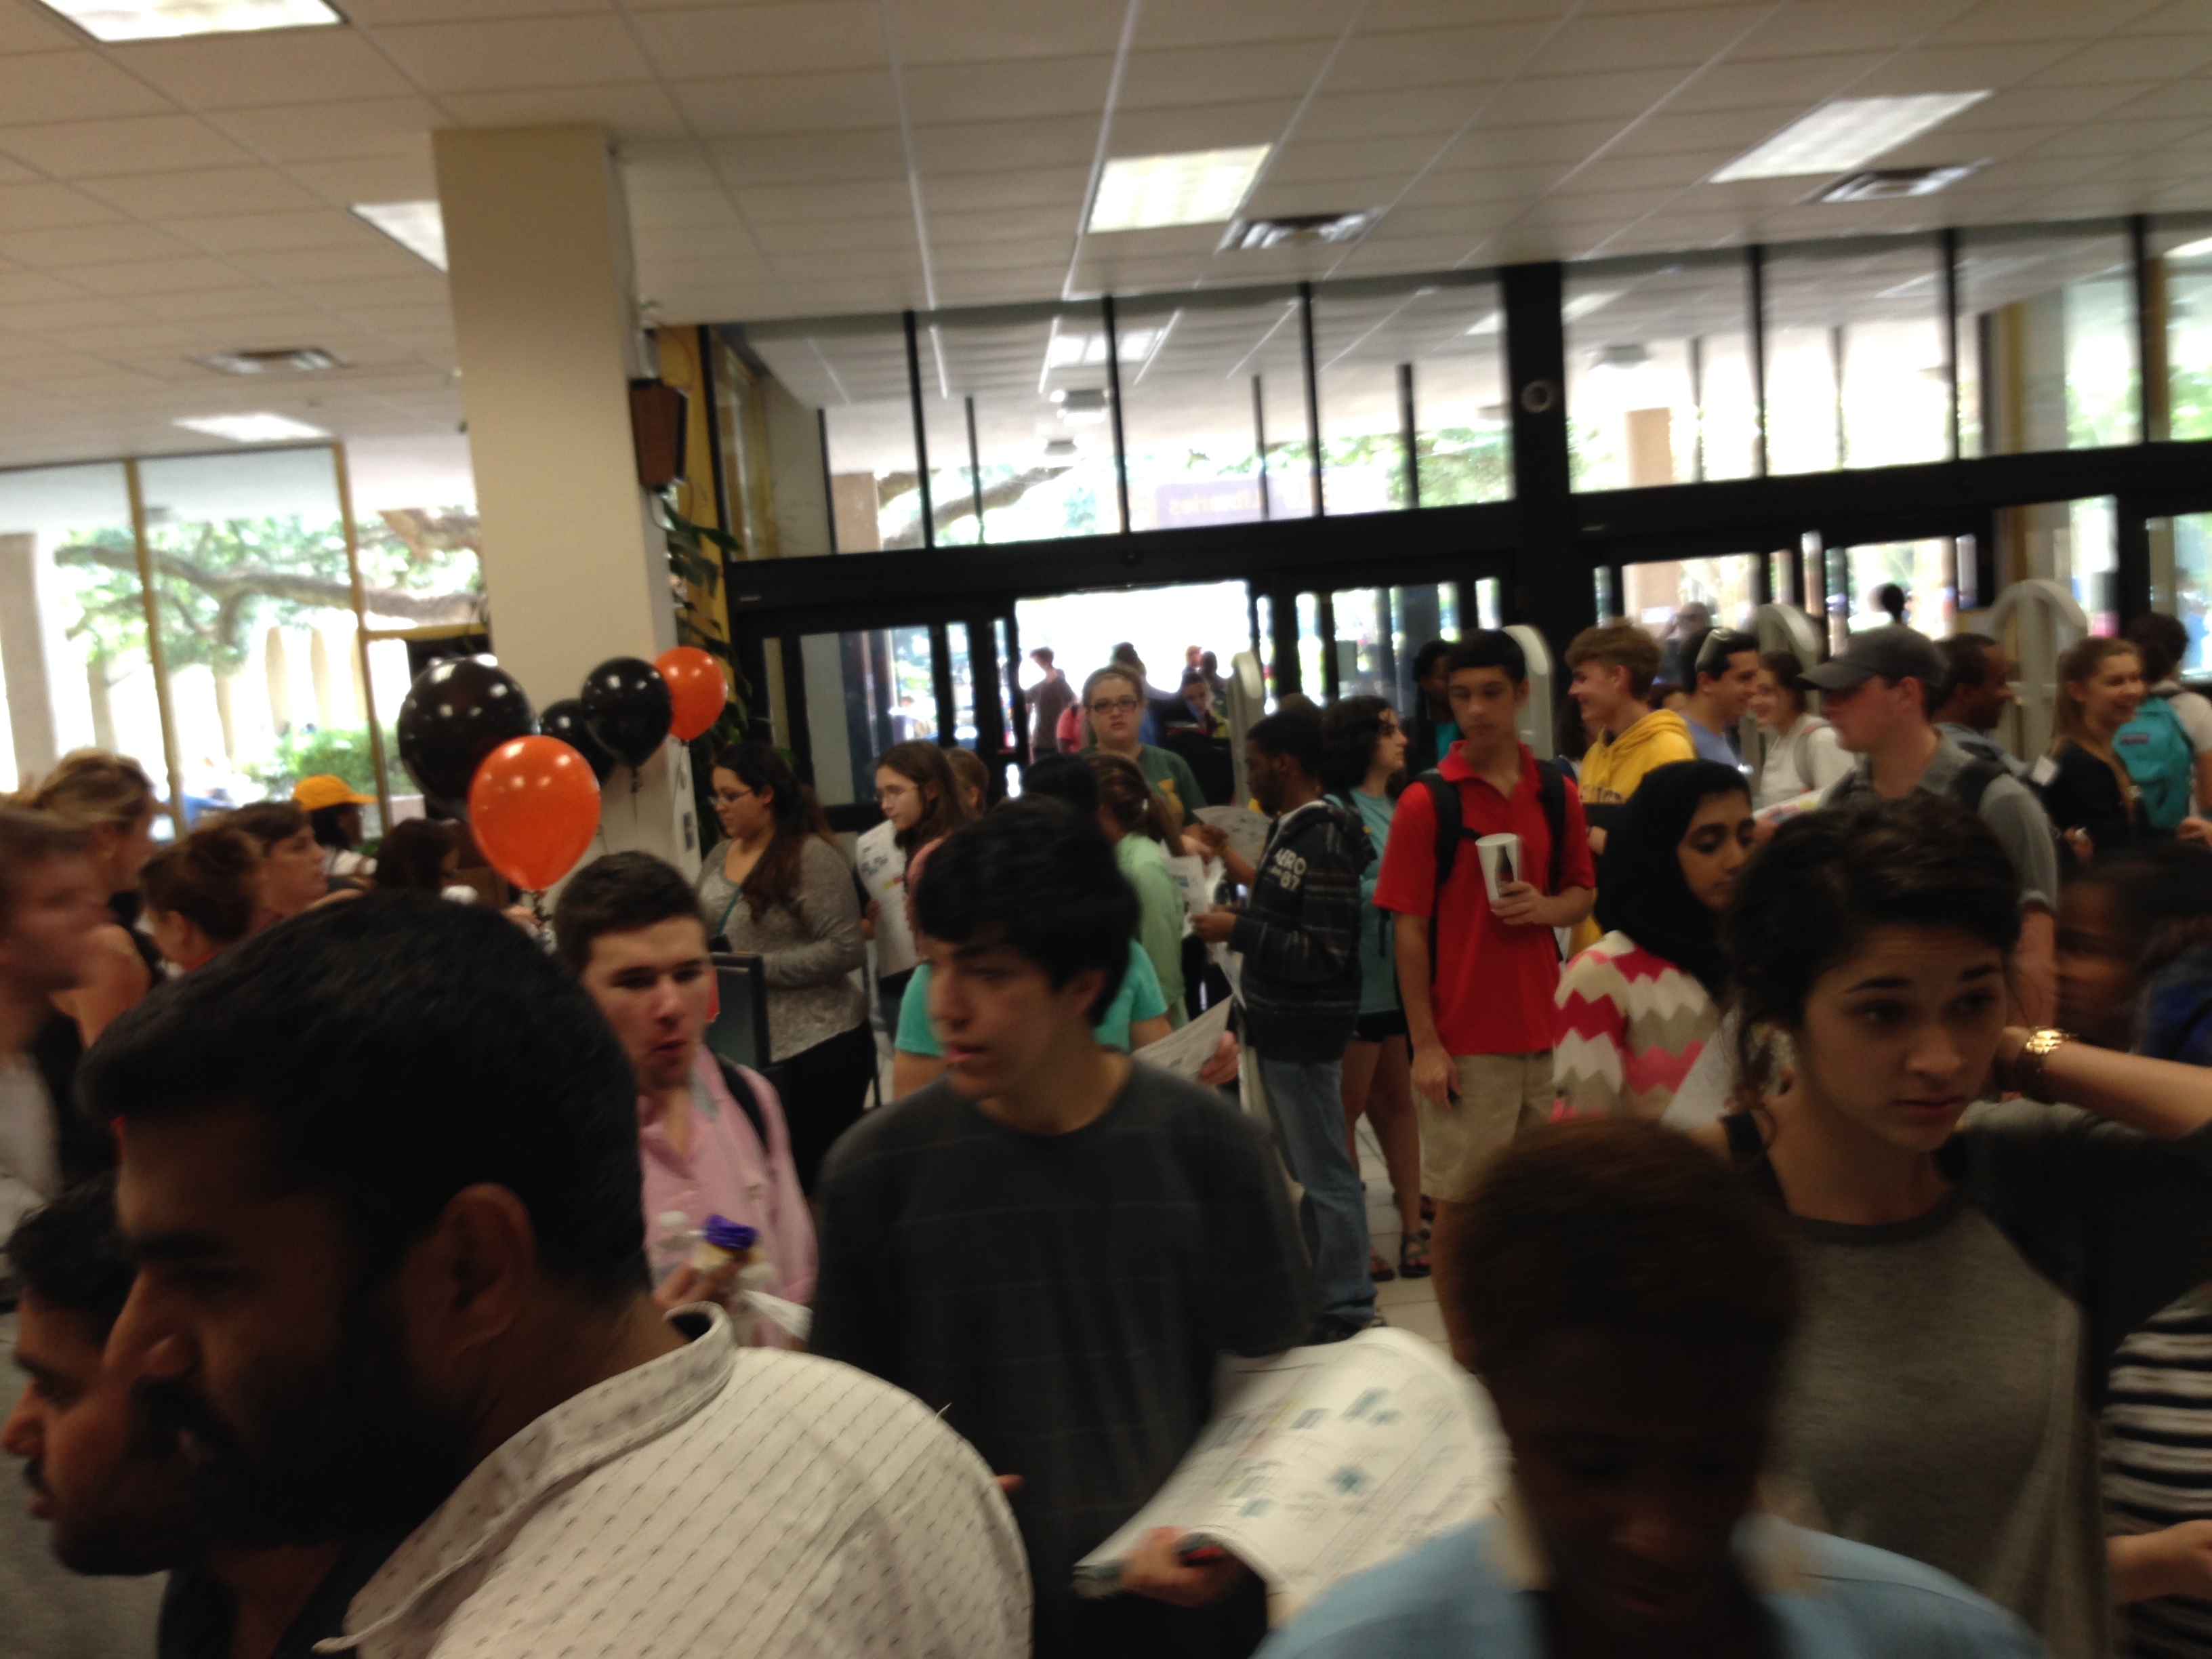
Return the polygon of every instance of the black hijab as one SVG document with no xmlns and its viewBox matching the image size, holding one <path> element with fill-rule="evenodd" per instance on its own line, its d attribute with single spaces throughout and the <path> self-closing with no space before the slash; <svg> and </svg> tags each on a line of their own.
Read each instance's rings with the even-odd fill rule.
<svg viewBox="0 0 2212 1659">
<path fill-rule="evenodd" d="M 1748 793 L 1748 783 L 1736 769 L 1713 762 L 1691 761 L 1667 764 L 1644 775 L 1610 833 L 1601 865 L 1596 918 L 1602 930 L 1621 932 L 1639 946 L 1699 980 L 1717 1003 L 1725 988 L 1728 969 L 1718 942 L 1718 916 L 1692 896 L 1680 866 L 1677 849 L 1702 801 L 1717 793 Z"/>
</svg>

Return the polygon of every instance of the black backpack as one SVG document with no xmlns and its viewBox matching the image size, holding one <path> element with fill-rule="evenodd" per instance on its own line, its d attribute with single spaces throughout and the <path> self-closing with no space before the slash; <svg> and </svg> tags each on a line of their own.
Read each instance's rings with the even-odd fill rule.
<svg viewBox="0 0 2212 1659">
<path fill-rule="evenodd" d="M 1462 800 L 1456 787 L 1434 769 L 1419 774 L 1414 783 L 1426 787 L 1434 805 L 1437 819 L 1435 849 L 1436 890 L 1439 894 L 1451 874 L 1462 842 L 1479 839 L 1464 826 Z M 1565 776 L 1553 763 L 1539 760 L 1536 763 L 1539 780 L 1539 800 L 1550 835 L 1551 847 L 1547 893 L 1558 894 L 1564 870 L 1565 816 Z M 1435 973 L 1438 920 L 1437 905 L 1432 902 L 1429 922 L 1431 976 Z"/>
</svg>

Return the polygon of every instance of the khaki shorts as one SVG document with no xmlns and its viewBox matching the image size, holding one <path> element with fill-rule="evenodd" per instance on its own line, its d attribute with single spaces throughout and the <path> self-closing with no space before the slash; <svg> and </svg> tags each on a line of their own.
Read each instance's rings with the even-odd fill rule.
<svg viewBox="0 0 2212 1659">
<path fill-rule="evenodd" d="M 1439 1201 L 1468 1201 L 1492 1160 L 1519 1136 L 1550 1121 L 1555 1097 L 1552 1051 L 1455 1056 L 1460 1097 L 1440 1105 L 1416 1090 L 1413 1092 L 1419 1124 L 1425 1188 Z"/>
</svg>

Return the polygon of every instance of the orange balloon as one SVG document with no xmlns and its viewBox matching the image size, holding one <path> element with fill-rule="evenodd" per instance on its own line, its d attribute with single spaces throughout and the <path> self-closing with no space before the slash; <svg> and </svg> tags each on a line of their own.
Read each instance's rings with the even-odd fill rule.
<svg viewBox="0 0 2212 1659">
<path fill-rule="evenodd" d="M 711 653 L 695 647 L 676 647 L 655 659 L 655 665 L 669 686 L 673 707 L 672 735 L 687 742 L 705 733 L 720 720 L 727 700 L 727 687 L 719 664 Z"/>
<path fill-rule="evenodd" d="M 513 739 L 495 749 L 478 766 L 469 789 L 469 817 L 477 844 L 494 867 L 514 886 L 530 891 L 544 891 L 572 869 L 590 845 L 599 823 L 601 791 L 589 763 L 574 746 L 539 734 Z"/>
</svg>

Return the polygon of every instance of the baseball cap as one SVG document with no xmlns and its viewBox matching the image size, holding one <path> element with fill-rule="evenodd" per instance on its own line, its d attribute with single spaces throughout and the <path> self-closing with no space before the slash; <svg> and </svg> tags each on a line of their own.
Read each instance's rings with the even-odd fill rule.
<svg viewBox="0 0 2212 1659">
<path fill-rule="evenodd" d="M 299 779 L 292 793 L 295 802 L 310 812 L 343 805 L 374 805 L 374 797 L 357 793 L 340 778 L 331 775 L 314 775 Z"/>
<path fill-rule="evenodd" d="M 1829 661 L 1806 670 L 1802 678 L 1807 684 L 1826 692 L 1851 689 L 1875 677 L 1893 682 L 1911 677 L 1931 689 L 1943 678 L 1945 662 L 1933 642 L 1917 631 L 1900 624 L 1887 624 L 1850 635 L 1844 651 Z"/>
</svg>

